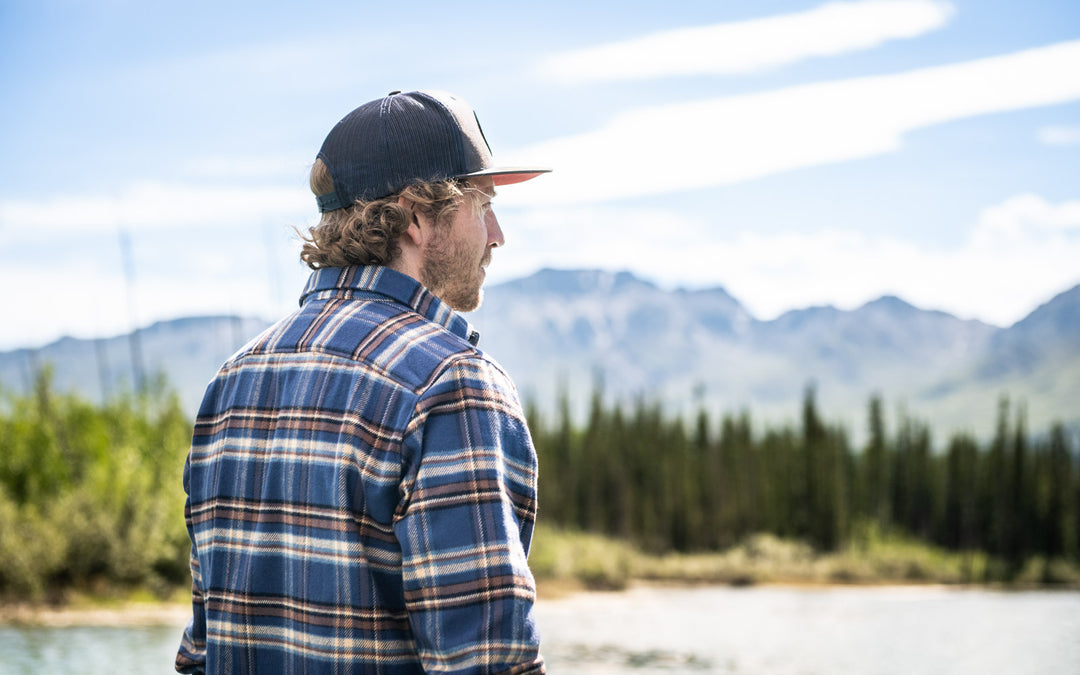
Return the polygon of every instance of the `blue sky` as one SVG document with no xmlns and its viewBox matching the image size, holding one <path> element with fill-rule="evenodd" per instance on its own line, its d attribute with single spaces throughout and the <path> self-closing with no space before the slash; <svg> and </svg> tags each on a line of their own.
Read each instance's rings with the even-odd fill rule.
<svg viewBox="0 0 1080 675">
<path fill-rule="evenodd" d="M 524 276 L 542 267 L 628 269 L 667 288 L 724 286 L 760 319 L 814 304 L 851 308 L 890 292 L 916 305 L 1005 326 L 1080 280 L 1080 7 L 1075 1 L 915 0 L 708 2 L 485 3 L 231 2 L 150 3 L 122 0 L 3 0 L 0 4 L 0 179 L 1 349 L 44 344 L 63 335 L 108 336 L 161 319 L 219 312 L 274 318 L 291 308 L 305 277 L 293 229 L 317 220 L 305 175 L 326 132 L 353 107 L 394 89 L 444 88 L 465 97 L 476 109 L 498 161 L 550 164 L 555 173 L 502 191 L 495 205 L 508 240 L 489 270 L 489 283 Z"/>
</svg>

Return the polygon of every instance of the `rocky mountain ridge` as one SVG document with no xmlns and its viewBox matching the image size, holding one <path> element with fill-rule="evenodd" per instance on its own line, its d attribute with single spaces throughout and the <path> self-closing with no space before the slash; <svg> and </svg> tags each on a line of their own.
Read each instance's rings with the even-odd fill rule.
<svg viewBox="0 0 1080 675">
<path fill-rule="evenodd" d="M 665 290 L 628 272 L 546 270 L 488 288 L 483 308 L 467 316 L 481 332 L 481 345 L 512 374 L 524 396 L 551 411 L 564 390 L 579 411 L 600 382 L 607 400 L 630 402 L 641 396 L 661 402 L 671 414 L 687 413 L 702 405 L 718 412 L 750 411 L 754 419 L 771 423 L 795 422 L 806 387 L 813 386 L 823 414 L 860 435 L 869 398 L 880 393 L 893 411 L 900 407 L 941 433 L 962 429 L 988 434 L 1001 396 L 1025 404 L 1032 430 L 1057 419 L 1080 427 L 1080 285 L 1059 294 L 1010 327 L 1003 328 L 916 307 L 895 296 L 884 296 L 851 311 L 827 306 L 793 310 L 767 322 L 754 317 L 723 288 Z M 41 348 L 0 352 L 0 388 L 25 392 L 36 370 L 51 363 L 57 387 L 98 399 L 132 385 L 137 359 L 145 372 L 163 372 L 193 415 L 208 379 L 224 359 L 269 322 L 235 317 L 194 317 L 158 323 L 130 335 L 98 340 L 63 339 Z"/>
</svg>

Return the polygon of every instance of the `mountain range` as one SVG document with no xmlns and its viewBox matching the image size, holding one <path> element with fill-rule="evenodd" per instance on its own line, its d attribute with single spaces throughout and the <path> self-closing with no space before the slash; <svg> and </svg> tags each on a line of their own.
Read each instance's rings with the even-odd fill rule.
<svg viewBox="0 0 1080 675">
<path fill-rule="evenodd" d="M 1001 397 L 1025 409 L 1030 430 L 1043 431 L 1055 420 L 1080 428 L 1080 285 L 1059 294 L 1010 327 L 998 327 L 916 307 L 889 295 L 850 311 L 828 306 L 792 310 L 772 320 L 758 320 L 722 288 L 668 291 L 627 272 L 546 269 L 524 278 L 489 287 L 482 308 L 466 316 L 481 333 L 480 345 L 509 371 L 525 398 L 533 400 L 542 411 L 553 411 L 563 391 L 579 416 L 598 386 L 608 402 L 659 401 L 670 414 L 685 414 L 705 405 L 710 412 L 749 412 L 756 424 L 796 424 L 806 389 L 813 386 L 819 409 L 828 420 L 843 424 L 857 441 L 864 432 L 869 397 L 880 394 L 893 421 L 901 412 L 929 424 L 938 440 L 952 431 L 966 430 L 983 437 L 992 433 Z M 164 374 L 192 415 L 218 364 L 269 323 L 262 319 L 217 316 L 185 318 L 153 324 L 128 335 L 96 340 L 65 338 L 41 348 L 0 352 L 0 388 L 18 392 L 28 390 L 36 370 L 51 363 L 57 387 L 97 399 L 131 386 L 137 371 Z"/>
</svg>

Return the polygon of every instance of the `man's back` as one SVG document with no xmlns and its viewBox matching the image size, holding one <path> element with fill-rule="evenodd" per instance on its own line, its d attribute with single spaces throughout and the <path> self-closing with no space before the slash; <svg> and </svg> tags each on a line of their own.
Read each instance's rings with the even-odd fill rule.
<svg viewBox="0 0 1080 675">
<path fill-rule="evenodd" d="M 184 481 L 189 491 L 188 524 L 192 534 L 195 618 L 178 656 L 178 668 L 199 669 L 204 634 L 207 672 L 489 672 L 542 670 L 535 627 L 527 620 L 534 597 L 526 560 L 535 514 L 535 455 L 513 386 L 502 371 L 471 344 L 468 324 L 411 278 L 378 266 L 322 269 L 312 275 L 300 311 L 266 331 L 227 362 L 209 387 L 198 418 Z"/>
</svg>

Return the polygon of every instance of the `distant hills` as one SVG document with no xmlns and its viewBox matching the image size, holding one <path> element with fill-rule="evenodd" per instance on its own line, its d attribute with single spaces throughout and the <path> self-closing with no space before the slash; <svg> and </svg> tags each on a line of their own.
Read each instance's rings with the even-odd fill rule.
<svg viewBox="0 0 1080 675">
<path fill-rule="evenodd" d="M 1003 328 L 916 307 L 889 295 L 849 311 L 827 306 L 794 310 L 768 321 L 757 320 L 723 288 L 668 291 L 626 272 L 548 270 L 488 288 L 483 308 L 468 317 L 482 334 L 480 345 L 508 369 L 524 395 L 548 412 L 554 409 L 559 391 L 568 391 L 574 408 L 580 412 L 599 381 L 608 400 L 630 402 L 639 396 L 662 403 L 672 414 L 688 412 L 703 404 L 716 413 L 748 411 L 757 422 L 796 422 L 805 388 L 812 385 L 825 418 L 843 423 L 856 440 L 864 433 L 867 401 L 875 392 L 883 396 L 888 411 L 903 410 L 932 426 L 940 442 L 947 432 L 964 429 L 984 436 L 991 433 L 1000 397 L 1026 405 L 1030 430 L 1042 432 L 1053 419 L 1080 426 L 1080 285 L 1061 293 L 1012 326 Z M 235 317 L 197 317 L 157 323 L 134 334 L 99 340 L 63 339 L 39 349 L 0 352 L 0 383 L 6 390 L 25 391 L 35 369 L 51 362 L 57 385 L 96 399 L 133 382 L 132 344 L 146 371 L 163 371 L 192 414 L 216 366 L 269 322 Z"/>
<path fill-rule="evenodd" d="M 1060 294 L 1011 327 L 1003 328 L 918 308 L 889 295 L 849 311 L 827 306 L 794 310 L 768 321 L 757 320 L 723 288 L 667 291 L 627 273 L 543 270 L 532 276 L 489 289 L 483 308 L 472 317 L 482 336 L 481 344 L 505 364 L 523 389 L 542 403 L 553 400 L 560 386 L 586 396 L 598 372 L 609 397 L 626 400 L 638 393 L 663 401 L 671 411 L 689 411 L 704 403 L 710 410 L 749 411 L 756 420 L 796 422 L 806 386 L 814 385 L 820 407 L 829 419 L 843 422 L 856 438 L 864 431 L 868 398 L 879 392 L 890 412 L 901 407 L 942 434 L 963 428 L 984 435 L 992 430 L 1000 397 L 1027 405 L 1029 428 L 1041 431 L 1052 419 L 1080 424 L 1080 285 Z"/>
<path fill-rule="evenodd" d="M 198 407 L 203 391 L 220 364 L 251 338 L 270 324 L 266 320 L 229 316 L 183 318 L 155 323 L 131 334 L 99 339 L 79 339 L 66 337 L 38 349 L 19 349 L 0 353 L 0 387 L 7 391 L 24 392 L 31 388 L 36 370 L 48 367 L 52 369 L 54 385 L 61 391 L 74 391 L 92 400 L 99 401 L 108 396 L 132 390 L 139 371 L 147 379 L 163 373 L 169 385 L 178 391 L 185 406 L 193 416 Z"/>
</svg>

